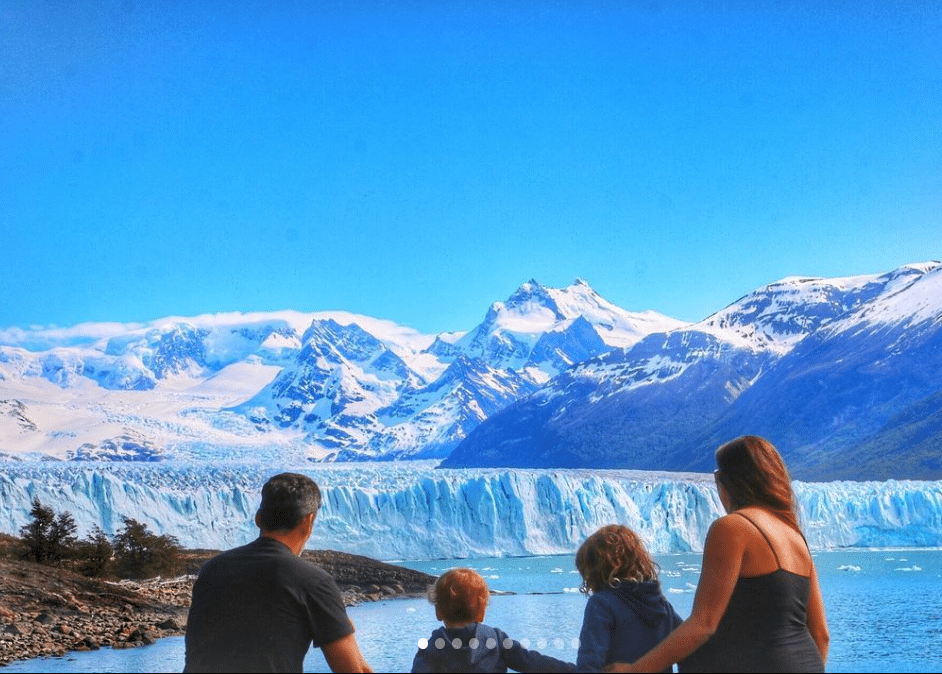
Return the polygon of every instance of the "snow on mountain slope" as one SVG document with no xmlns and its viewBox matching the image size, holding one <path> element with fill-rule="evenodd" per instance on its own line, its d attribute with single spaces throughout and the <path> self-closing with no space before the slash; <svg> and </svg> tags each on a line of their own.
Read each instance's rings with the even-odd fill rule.
<svg viewBox="0 0 942 674">
<path fill-rule="evenodd" d="M 770 350 L 780 355 L 786 353 L 807 335 L 857 306 L 870 301 L 883 291 L 885 285 L 877 275 L 833 279 L 790 277 L 760 288 L 706 319 L 692 328 L 712 334 L 731 343 L 747 348 Z"/>
<path fill-rule="evenodd" d="M 690 446 L 705 446 L 722 441 L 738 428 L 749 427 L 751 432 L 778 438 L 793 474 L 816 479 L 914 477 L 931 479 L 942 474 L 942 429 L 937 418 L 942 387 L 942 264 L 910 265 L 880 277 L 882 292 L 815 331 L 771 367 L 739 399 L 723 417 L 705 425 L 699 437 L 688 439 Z M 686 468 L 696 468 L 704 464 L 686 463 Z"/>
<path fill-rule="evenodd" d="M 469 357 L 480 358 L 493 367 L 520 370 L 527 365 L 540 339 L 544 334 L 556 332 L 572 332 L 573 355 L 560 351 L 561 360 L 554 364 L 554 375 L 560 370 L 559 362 L 569 365 L 583 359 L 582 354 L 596 355 L 615 347 L 623 347 L 635 343 L 648 334 L 677 328 L 687 324 L 653 312 L 631 313 L 619 308 L 598 295 L 585 281 L 578 280 L 564 289 L 547 288 L 532 280 L 523 284 L 504 302 L 494 302 L 483 322 L 454 345 Z M 580 322 L 573 333 L 576 319 Z"/>
<path fill-rule="evenodd" d="M 563 316 L 570 318 L 582 317 L 595 328 L 603 342 L 612 347 L 623 348 L 630 346 L 649 334 L 667 332 L 689 324 L 653 311 L 629 312 L 607 301 L 592 289 L 586 281 L 579 279 L 565 289 L 546 289 Z"/>
<path fill-rule="evenodd" d="M 476 428 L 442 464 L 450 467 L 495 466 L 546 467 L 598 466 L 646 469 L 705 470 L 718 443 L 745 433 L 767 435 L 795 461 L 796 474 L 819 480 L 841 465 L 841 476 L 850 478 L 903 476 L 932 478 L 940 475 L 932 457 L 898 439 L 869 445 L 866 462 L 845 452 L 874 433 L 895 434 L 885 423 L 909 409 L 923 409 L 942 388 L 940 334 L 942 323 L 942 262 L 910 265 L 886 274 L 834 279 L 789 278 L 760 288 L 700 323 L 644 338 L 632 347 L 591 358 L 567 370 L 525 399 L 493 416 Z M 879 457 L 881 445 L 895 453 L 889 458 Z M 921 424 L 920 432 L 936 433 L 931 425 Z"/>
<path fill-rule="evenodd" d="M 613 344 L 628 344 L 651 330 L 680 324 L 656 313 L 631 314 L 602 299 L 582 280 L 563 289 L 546 288 L 534 282 L 522 285 L 505 303 L 494 303 L 483 323 L 470 333 L 454 332 L 430 336 L 393 322 L 339 311 L 206 314 L 192 317 L 170 317 L 142 324 L 86 324 L 65 329 L 0 330 L 0 400 L 17 401 L 37 419 L 36 430 L 13 429 L 0 439 L 0 452 L 32 451 L 58 458 L 115 458 L 145 460 L 269 452 L 273 446 L 317 460 L 353 458 L 444 456 L 485 418 L 572 365 L 606 350 Z M 0 424 L 14 423 L 8 415 Z"/>
<path fill-rule="evenodd" d="M 293 363 L 287 365 L 271 384 L 239 409 L 261 428 L 275 426 L 303 431 L 314 456 L 340 460 L 445 456 L 481 421 L 572 365 L 610 349 L 597 330 L 620 343 L 629 343 L 654 327 L 683 325 L 650 312 L 639 318 L 606 302 L 582 280 L 565 289 L 550 289 L 531 281 L 518 288 L 506 302 L 494 302 L 481 324 L 466 334 L 439 335 L 419 352 L 388 348 L 357 323 L 343 326 L 332 320 L 315 320 L 302 338 L 302 349 Z M 413 349 L 421 343 L 416 339 L 409 344 Z"/>
<path fill-rule="evenodd" d="M 388 321 L 342 312 L 235 313 L 169 318 L 144 324 L 87 324 L 66 329 L 0 331 L 0 421 L 0 453 L 55 458 L 111 458 L 118 460 L 291 455 L 317 460 L 442 458 L 453 466 L 493 465 L 574 466 L 703 468 L 694 457 L 721 436 L 767 428 L 812 476 L 825 460 L 853 478 L 854 462 L 840 457 L 857 446 L 875 475 L 892 475 L 893 458 L 913 476 L 931 475 L 936 394 L 939 328 L 942 321 L 942 263 L 910 264 L 887 274 L 830 279 L 790 277 L 758 289 L 696 325 L 686 325 L 658 315 L 625 312 L 600 297 L 582 280 L 560 290 L 526 282 L 505 301 L 493 303 L 480 325 L 467 332 L 426 335 Z"/>
<path fill-rule="evenodd" d="M 927 328 L 942 321 L 942 263 L 922 263 L 905 266 L 887 275 L 887 281 L 879 296 L 872 301 L 831 324 L 823 333 L 833 336 L 862 329 L 875 329 L 879 327 L 900 326 L 910 330 L 918 327 Z"/>
<path fill-rule="evenodd" d="M 425 387 L 406 391 L 393 405 L 378 411 L 386 425 L 385 431 L 372 439 L 370 446 L 377 455 L 389 458 L 426 458 L 446 456 L 467 434 L 488 417 L 533 390 L 530 381 L 511 370 L 503 370 L 490 367 L 480 359 L 471 359 L 461 354 L 440 377 Z M 363 458 L 363 455 L 346 452 L 338 455 L 338 459 Z"/>
</svg>

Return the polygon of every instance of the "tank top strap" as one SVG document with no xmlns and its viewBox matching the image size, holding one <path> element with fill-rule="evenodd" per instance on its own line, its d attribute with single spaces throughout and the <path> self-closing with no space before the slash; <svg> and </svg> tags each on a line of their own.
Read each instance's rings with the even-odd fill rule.
<svg viewBox="0 0 942 674">
<path fill-rule="evenodd" d="M 742 517 L 752 524 L 759 532 L 765 540 L 773 554 L 778 568 L 781 569 L 782 567 L 774 547 L 764 531 L 750 518 L 744 514 L 738 511 L 733 513 Z"/>
</svg>

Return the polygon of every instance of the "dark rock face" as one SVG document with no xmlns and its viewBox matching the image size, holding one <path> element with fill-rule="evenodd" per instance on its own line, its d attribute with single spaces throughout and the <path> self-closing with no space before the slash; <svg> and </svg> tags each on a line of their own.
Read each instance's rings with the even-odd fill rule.
<svg viewBox="0 0 942 674">
<path fill-rule="evenodd" d="M 301 557 L 308 560 L 326 570 L 332 575 L 346 597 L 354 598 L 356 603 L 384 598 L 411 596 L 424 596 L 437 578 L 428 574 L 403 567 L 378 561 L 368 557 L 329 550 L 304 550 Z"/>
<path fill-rule="evenodd" d="M 86 443 L 82 445 L 77 449 L 68 453 L 69 459 L 75 461 L 145 461 L 149 462 L 160 461 L 163 457 L 163 450 L 155 445 L 152 441 L 138 434 L 127 433 L 114 438 L 105 439 L 97 445 Z"/>
</svg>

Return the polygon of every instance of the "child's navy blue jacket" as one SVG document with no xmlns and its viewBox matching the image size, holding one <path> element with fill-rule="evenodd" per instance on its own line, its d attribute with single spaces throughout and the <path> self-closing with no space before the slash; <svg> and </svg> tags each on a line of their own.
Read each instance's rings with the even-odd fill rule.
<svg viewBox="0 0 942 674">
<path fill-rule="evenodd" d="M 502 631 L 482 623 L 471 623 L 463 627 L 457 628 L 440 627 L 433 632 L 426 648 L 417 650 L 411 672 L 506 672 L 510 669 L 520 672 L 575 672 L 575 665 L 523 648 L 518 642 L 511 639 Z"/>
<path fill-rule="evenodd" d="M 617 588 L 605 587 L 590 595 L 587 602 L 581 634 L 577 663 L 579 671 L 601 671 L 604 666 L 612 662 L 634 662 L 663 640 L 682 621 L 662 593 L 658 580 L 637 582 L 623 581 Z"/>
</svg>

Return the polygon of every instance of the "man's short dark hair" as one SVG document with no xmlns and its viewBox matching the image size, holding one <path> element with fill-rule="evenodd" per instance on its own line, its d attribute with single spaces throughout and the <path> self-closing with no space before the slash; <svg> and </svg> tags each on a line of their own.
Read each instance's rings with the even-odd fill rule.
<svg viewBox="0 0 942 674">
<path fill-rule="evenodd" d="M 306 515 L 312 513 L 316 516 L 321 505 L 321 495 L 318 485 L 310 478 L 304 475 L 295 473 L 282 473 L 269 479 L 262 488 L 262 501 L 258 511 L 259 525 L 263 531 L 291 531 L 299 525 Z"/>
</svg>

